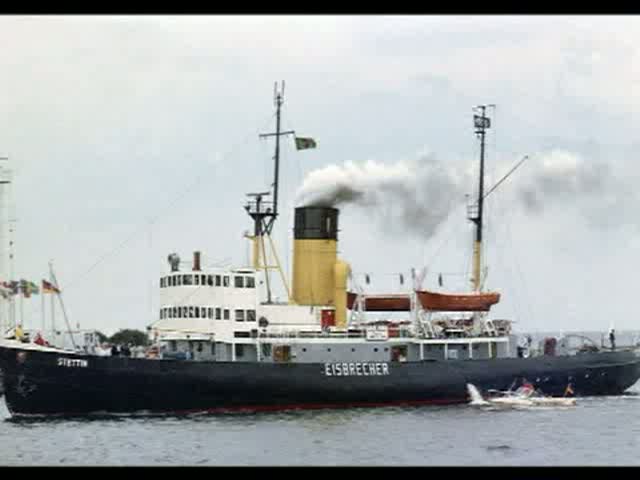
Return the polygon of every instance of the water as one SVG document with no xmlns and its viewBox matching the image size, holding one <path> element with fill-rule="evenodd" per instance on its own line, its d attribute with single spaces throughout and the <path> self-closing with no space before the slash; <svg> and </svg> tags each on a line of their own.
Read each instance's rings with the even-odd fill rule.
<svg viewBox="0 0 640 480">
<path fill-rule="evenodd" d="M 11 420 L 3 399 L 0 403 L 0 465 L 97 465 L 106 466 L 129 465 L 331 465 L 530 465 L 534 466 L 589 465 L 640 465 L 640 382 L 623 396 L 580 398 L 576 407 L 544 407 L 509 409 L 468 405 L 445 407 L 358 409 L 206 416 L 150 418 L 112 418 L 68 420 Z"/>
</svg>

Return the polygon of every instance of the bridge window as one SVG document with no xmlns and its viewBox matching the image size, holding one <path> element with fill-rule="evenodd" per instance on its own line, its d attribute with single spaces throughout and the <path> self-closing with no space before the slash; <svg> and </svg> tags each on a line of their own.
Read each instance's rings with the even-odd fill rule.
<svg viewBox="0 0 640 480">
<path fill-rule="evenodd" d="M 247 276 L 249 277 L 246 277 L 246 287 L 249 288 L 255 288 L 255 278 L 251 276 Z"/>
<path fill-rule="evenodd" d="M 204 307 L 200 307 L 201 317 L 202 318 L 206 318 L 206 308 Z"/>
<path fill-rule="evenodd" d="M 176 286 L 182 286 L 182 276 L 179 275 L 175 277 L 176 279 Z"/>
<path fill-rule="evenodd" d="M 191 275 L 183 275 L 183 285 L 187 285 L 188 286 L 193 285 L 193 276 Z"/>
<path fill-rule="evenodd" d="M 244 345 L 240 344 L 236 344 L 235 347 L 236 353 L 236 357 L 242 357 L 244 354 Z"/>
<path fill-rule="evenodd" d="M 175 287 L 176 285 L 176 277 L 174 276 L 171 277 L 169 277 L 170 283 L 169 281 L 170 285 L 170 286 Z"/>
<path fill-rule="evenodd" d="M 245 319 L 245 314 L 244 310 L 240 310 L 238 309 L 236 310 L 235 311 L 235 320 L 239 322 L 243 322 Z"/>
<path fill-rule="evenodd" d="M 173 318 L 177 318 L 178 316 L 177 311 L 177 307 L 172 307 L 172 312 L 171 317 Z"/>
<path fill-rule="evenodd" d="M 234 279 L 234 286 L 237 288 L 243 288 L 244 286 L 244 277 L 242 276 L 235 276 Z"/>
<path fill-rule="evenodd" d="M 207 284 L 208 286 L 212 286 L 214 285 L 213 280 L 213 275 L 208 275 L 207 278 Z"/>
<path fill-rule="evenodd" d="M 222 316 L 221 315 L 222 312 L 221 311 L 222 309 L 218 307 L 215 310 L 215 319 L 217 320 L 221 320 Z"/>
<path fill-rule="evenodd" d="M 229 287 L 229 276 L 224 276 L 223 279 L 223 286 L 225 287 Z"/>
<path fill-rule="evenodd" d="M 220 275 L 216 275 L 215 278 L 215 286 L 219 287 L 220 285 L 221 287 L 221 277 Z"/>
<path fill-rule="evenodd" d="M 230 310 L 228 309 L 224 309 L 223 319 L 225 320 L 229 320 L 230 318 Z"/>
<path fill-rule="evenodd" d="M 205 284 L 206 286 L 206 275 L 202 274 L 200 276 L 201 282 L 200 284 L 204 286 Z"/>
<path fill-rule="evenodd" d="M 195 307 L 195 318 L 200 318 L 200 309 L 199 307 Z"/>
<path fill-rule="evenodd" d="M 256 319 L 256 314 L 255 310 L 247 310 L 246 313 L 246 320 L 249 321 L 255 321 Z"/>
<path fill-rule="evenodd" d="M 163 288 L 165 287 L 165 278 L 163 277 L 161 277 L 160 282 L 160 287 Z"/>
<path fill-rule="evenodd" d="M 208 317 L 209 319 L 213 319 L 213 307 L 208 307 Z"/>
<path fill-rule="evenodd" d="M 199 286 L 200 284 L 200 279 L 199 275 L 195 275 L 194 278 L 194 285 Z"/>
<path fill-rule="evenodd" d="M 186 306 L 181 308 L 182 311 L 181 316 L 183 318 L 188 318 L 188 306 L 187 308 Z"/>
</svg>

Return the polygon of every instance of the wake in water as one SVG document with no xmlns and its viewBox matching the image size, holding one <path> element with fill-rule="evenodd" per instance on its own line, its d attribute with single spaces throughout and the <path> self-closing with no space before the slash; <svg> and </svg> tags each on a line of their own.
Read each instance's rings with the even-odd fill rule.
<svg viewBox="0 0 640 480">
<path fill-rule="evenodd" d="M 482 396 L 476 387 L 472 384 L 467 384 L 467 390 L 471 399 L 470 405 L 479 406 L 486 406 L 490 405 L 490 402 L 486 401 Z"/>
</svg>

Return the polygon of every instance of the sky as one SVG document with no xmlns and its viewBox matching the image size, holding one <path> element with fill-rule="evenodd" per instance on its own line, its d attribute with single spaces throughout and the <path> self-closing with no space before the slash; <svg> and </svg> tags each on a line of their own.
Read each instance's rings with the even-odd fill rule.
<svg viewBox="0 0 640 480">
<path fill-rule="evenodd" d="M 168 270 L 167 254 L 175 252 L 188 261 L 195 250 L 202 251 L 204 265 L 245 266 L 249 247 L 242 236 L 252 225 L 243 208 L 246 193 L 268 189 L 273 173 L 273 142 L 257 136 L 274 130 L 273 84 L 285 79 L 284 128 L 317 139 L 318 149 L 296 151 L 291 139 L 282 141 L 281 212 L 273 234 L 283 261 L 290 270 L 292 213 L 300 186 L 313 171 L 374 162 L 388 167 L 431 159 L 461 176 L 461 188 L 448 193 L 453 207 L 432 233 L 425 234 L 387 219 L 402 212 L 393 198 L 376 207 L 352 204 L 341 206 L 339 253 L 352 267 L 355 282 L 372 291 L 400 291 L 399 274 L 427 268 L 423 287 L 438 288 L 437 277 L 442 273 L 445 291 L 468 290 L 473 228 L 466 218 L 465 194 L 477 195 L 479 145 L 473 130 L 473 106 L 493 103 L 486 153 L 486 184 L 492 185 L 526 154 L 530 158 L 488 198 L 485 236 L 486 288 L 503 293 L 493 315 L 514 320 L 518 331 L 639 329 L 634 307 L 636 272 L 640 266 L 639 198 L 635 191 L 640 168 L 636 160 L 640 82 L 640 18 L 636 16 L 228 16 L 0 16 L 0 156 L 7 156 L 12 178 L 9 206 L 14 244 L 13 276 L 41 283 L 52 262 L 70 322 L 111 334 L 121 328 L 144 329 L 158 314 L 158 278 Z M 41 326 L 41 297 L 35 296 L 22 302 L 26 328 Z M 1 266 L 8 279 L 9 262 Z"/>
</svg>

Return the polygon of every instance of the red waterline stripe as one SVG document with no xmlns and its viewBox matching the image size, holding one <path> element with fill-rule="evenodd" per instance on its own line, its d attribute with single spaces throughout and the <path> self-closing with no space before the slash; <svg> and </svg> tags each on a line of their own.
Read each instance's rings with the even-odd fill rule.
<svg viewBox="0 0 640 480">
<path fill-rule="evenodd" d="M 447 399 L 413 400 L 407 401 L 371 402 L 330 403 L 321 403 L 274 405 L 222 407 L 198 410 L 199 409 L 175 411 L 171 413 L 178 414 L 209 413 L 219 413 L 235 411 L 260 412 L 291 410 L 337 409 L 352 408 L 368 408 L 396 406 L 413 406 L 436 405 L 448 405 L 453 404 L 468 403 L 468 399 Z"/>
<path fill-rule="evenodd" d="M 468 403 L 468 399 L 452 399 L 447 398 L 443 399 L 378 402 L 366 402 L 302 404 L 249 406 L 218 407 L 214 408 L 167 411 L 145 411 L 142 415 L 146 416 L 163 415 L 185 415 L 201 413 L 251 412 L 267 412 L 293 410 L 341 409 L 352 408 L 369 408 L 399 406 L 449 405 L 465 403 Z M 11 412 L 12 416 L 21 417 L 55 417 L 95 415 L 100 416 L 107 416 L 111 415 L 122 416 L 132 416 L 139 415 L 144 411 L 132 412 L 102 412 L 74 413 L 42 413 L 34 414 Z"/>
</svg>

